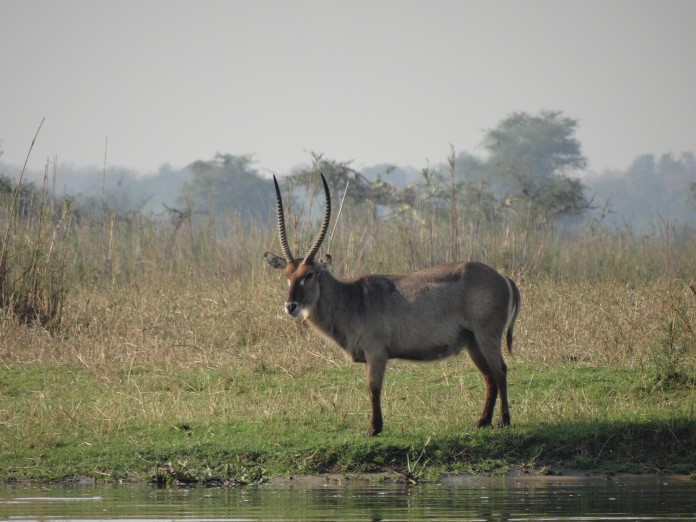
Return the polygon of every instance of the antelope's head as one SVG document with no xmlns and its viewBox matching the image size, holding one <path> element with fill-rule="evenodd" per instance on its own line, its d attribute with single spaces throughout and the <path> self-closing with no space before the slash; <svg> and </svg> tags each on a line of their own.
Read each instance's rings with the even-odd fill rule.
<svg viewBox="0 0 696 522">
<path fill-rule="evenodd" d="M 302 312 L 305 317 L 316 305 L 320 294 L 320 280 L 326 275 L 331 263 L 331 257 L 327 254 L 315 262 L 315 257 L 326 235 L 329 225 L 331 210 L 330 192 L 326 180 L 322 174 L 321 176 L 325 193 L 325 212 L 319 233 L 305 257 L 296 259 L 292 254 L 287 239 L 282 199 L 277 180 L 274 175 L 274 180 L 276 195 L 276 213 L 278 234 L 283 257 L 267 252 L 263 255 L 269 267 L 277 269 L 284 269 L 289 285 L 289 292 L 285 307 L 286 312 L 295 317 Z"/>
</svg>

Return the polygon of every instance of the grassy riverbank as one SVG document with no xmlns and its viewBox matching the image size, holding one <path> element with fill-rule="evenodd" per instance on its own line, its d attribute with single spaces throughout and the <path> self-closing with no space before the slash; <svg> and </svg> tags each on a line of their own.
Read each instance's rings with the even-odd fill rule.
<svg viewBox="0 0 696 522">
<path fill-rule="evenodd" d="M 392 471 L 416 478 L 433 477 L 444 471 L 498 473 L 517 466 L 539 472 L 570 468 L 607 471 L 696 473 L 696 382 L 690 336 L 683 326 L 675 333 L 675 303 L 685 303 L 677 312 L 693 322 L 694 309 L 688 289 L 666 281 L 637 288 L 615 283 L 526 282 L 523 286 L 525 308 L 519 324 L 509 376 L 513 425 L 510 429 L 473 429 L 483 398 L 483 382 L 467 356 L 426 364 L 395 362 L 389 367 L 384 395 L 385 434 L 372 440 L 365 437 L 370 409 L 361 365 L 346 362 L 338 349 L 319 340 L 309 329 L 281 314 L 283 284 L 274 274 L 259 272 L 256 287 L 266 291 L 254 299 L 246 289 L 218 287 L 212 284 L 166 285 L 144 296 L 141 286 L 117 288 L 104 295 L 73 294 L 66 304 L 66 317 L 82 317 L 60 335 L 5 319 L 2 325 L 2 366 L 0 370 L 0 477 L 46 479 L 83 475 L 107 479 L 167 480 L 171 477 L 252 481 L 279 474 Z"/>
<path fill-rule="evenodd" d="M 339 350 L 281 311 L 287 287 L 282 275 L 265 267 L 261 255 L 275 243 L 273 227 L 230 222 L 227 227 L 157 224 L 140 216 L 71 223 L 70 208 L 43 208 L 5 221 L 0 271 L 0 479 L 53 479 L 83 475 L 108 480 L 206 480 L 253 482 L 275 475 L 338 472 L 397 472 L 410 479 L 433 478 L 443 472 L 501 473 L 513 467 L 548 473 L 565 468 L 608 471 L 696 473 L 696 301 L 692 290 L 696 240 L 692 231 L 667 224 L 648 236 L 590 230 L 572 235 L 520 228 L 508 223 L 460 227 L 459 244 L 452 249 L 448 215 L 431 214 L 429 227 L 407 216 L 377 221 L 372 212 L 345 214 L 332 245 L 336 273 L 347 277 L 369 271 L 401 273 L 455 257 L 482 260 L 516 279 L 522 294 L 522 311 L 515 330 L 514 356 L 508 359 L 512 426 L 506 429 L 474 429 L 483 401 L 483 382 L 466 355 L 436 363 L 393 362 L 387 371 L 384 396 L 385 432 L 377 438 L 366 438 L 369 408 L 362 365 L 346 362 Z M 315 235 L 314 226 L 291 231 L 297 252 Z"/>
<path fill-rule="evenodd" d="M 216 479 L 248 482 L 279 474 L 393 471 L 413 478 L 430 477 L 442 471 L 498 473 L 516 467 L 541 472 L 570 468 L 606 471 L 694 473 L 696 433 L 692 392 L 655 390 L 650 379 L 640 379 L 631 371 L 570 367 L 547 368 L 540 377 L 538 369 L 525 365 L 513 371 L 516 423 L 510 430 L 475 430 L 471 427 L 480 393 L 475 373 L 459 363 L 435 370 L 402 367 L 393 372 L 388 392 L 389 431 L 377 439 L 364 438 L 365 406 L 353 398 L 336 398 L 339 392 L 363 399 L 358 372 L 343 368 L 291 380 L 273 376 L 262 386 L 257 378 L 230 372 L 187 372 L 168 374 L 155 368 L 141 369 L 121 383 L 112 387 L 77 367 L 8 369 L 3 377 L 3 394 L 27 394 L 13 412 L 18 429 L 4 430 L 2 477 L 48 479 L 82 475 L 108 479 Z M 173 410 L 164 418 L 153 419 L 145 409 Z M 301 406 L 297 397 L 309 397 L 315 403 Z M 413 389 L 427 389 L 425 397 Z M 216 416 L 215 409 L 228 410 Z M 456 383 L 447 387 L 446 378 Z M 235 405 L 217 404 L 228 400 Z"/>
</svg>

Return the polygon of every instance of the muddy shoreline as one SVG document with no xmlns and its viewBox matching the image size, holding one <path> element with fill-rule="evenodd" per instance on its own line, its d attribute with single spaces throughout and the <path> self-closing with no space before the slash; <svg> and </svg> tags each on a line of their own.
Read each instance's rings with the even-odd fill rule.
<svg viewBox="0 0 696 522">
<path fill-rule="evenodd" d="M 613 473 L 601 470 L 589 470 L 562 468 L 541 471 L 516 468 L 500 474 L 482 473 L 444 473 L 437 479 L 410 480 L 399 472 L 294 474 L 266 477 L 262 480 L 247 483 L 230 480 L 224 480 L 212 477 L 205 480 L 194 480 L 176 479 L 163 483 L 133 474 L 130 478 L 114 480 L 89 476 L 74 476 L 43 480 L 32 478 L 0 478 L 0 484 L 48 485 L 72 487 L 88 487 L 100 484 L 147 485 L 155 487 L 252 487 L 257 486 L 315 488 L 381 484 L 388 485 L 416 486 L 420 484 L 439 484 L 445 486 L 464 486 L 502 480 L 520 481 L 543 484 L 543 483 L 576 482 L 588 480 L 614 480 L 651 477 L 657 477 L 670 481 L 687 481 L 696 480 L 695 474 L 680 474 L 671 472 L 633 473 Z"/>
</svg>

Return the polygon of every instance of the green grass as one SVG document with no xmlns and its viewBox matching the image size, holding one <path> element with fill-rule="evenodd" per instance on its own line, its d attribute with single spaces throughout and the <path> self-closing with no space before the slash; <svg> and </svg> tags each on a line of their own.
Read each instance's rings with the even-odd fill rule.
<svg viewBox="0 0 696 522">
<path fill-rule="evenodd" d="M 567 467 L 616 472 L 694 472 L 696 459 L 696 414 L 693 388 L 659 389 L 653 375 L 636 370 L 599 368 L 571 363 L 543 368 L 528 364 L 512 364 L 510 373 L 513 420 L 512 428 L 478 430 L 473 427 L 484 392 L 479 376 L 465 357 L 437 364 L 396 363 L 389 373 L 385 394 L 386 433 L 374 439 L 366 438 L 368 405 L 360 366 L 346 363 L 307 371 L 301 376 L 244 367 L 223 370 L 187 369 L 164 373 L 159 366 L 120 368 L 113 380 L 106 382 L 81 367 L 61 365 L 49 369 L 40 364 L 5 366 L 0 373 L 0 394 L 3 398 L 0 476 L 6 479 L 33 478 L 44 480 L 80 475 L 117 479 L 154 479 L 167 467 L 178 477 L 234 479 L 242 473 L 264 475 L 339 472 L 405 472 L 414 461 L 432 476 L 442 472 L 503 472 L 514 467 L 543 472 Z"/>
</svg>

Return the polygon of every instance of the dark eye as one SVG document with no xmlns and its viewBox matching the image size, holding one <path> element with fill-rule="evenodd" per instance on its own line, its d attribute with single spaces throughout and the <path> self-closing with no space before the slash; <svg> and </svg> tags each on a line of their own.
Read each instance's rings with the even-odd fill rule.
<svg viewBox="0 0 696 522">
<path fill-rule="evenodd" d="M 310 273 L 312 272 L 308 273 L 307 273 L 305 277 L 305 281 L 308 281 L 313 277 L 314 273 Z"/>
</svg>

